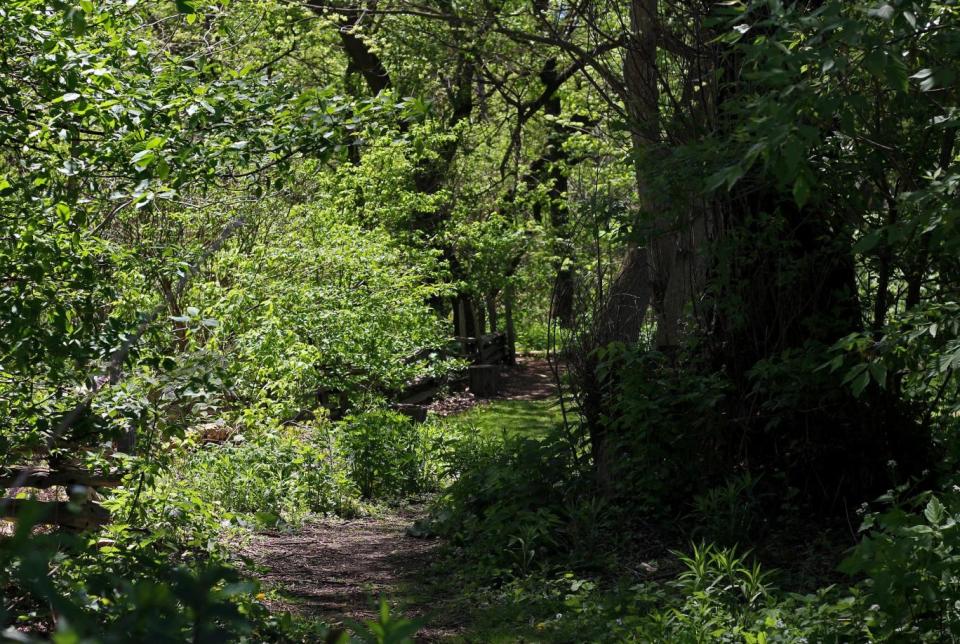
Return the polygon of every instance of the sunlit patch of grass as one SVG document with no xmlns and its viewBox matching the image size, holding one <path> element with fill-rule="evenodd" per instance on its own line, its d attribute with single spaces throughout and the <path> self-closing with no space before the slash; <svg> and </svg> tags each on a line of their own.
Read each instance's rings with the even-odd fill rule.
<svg viewBox="0 0 960 644">
<path fill-rule="evenodd" d="M 463 413 L 451 418 L 450 422 L 471 427 L 481 435 L 491 438 L 499 437 L 542 438 L 550 428 L 562 422 L 562 412 L 556 400 L 517 400 L 495 401 L 474 407 Z"/>
</svg>

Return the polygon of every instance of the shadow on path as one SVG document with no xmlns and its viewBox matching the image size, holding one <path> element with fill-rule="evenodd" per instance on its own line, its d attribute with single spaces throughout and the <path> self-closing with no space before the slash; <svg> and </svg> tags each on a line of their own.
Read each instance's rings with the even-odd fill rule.
<svg viewBox="0 0 960 644">
<path fill-rule="evenodd" d="M 387 597 L 408 618 L 428 615 L 430 624 L 418 634 L 418 641 L 431 641 L 454 636 L 458 631 L 456 623 L 446 624 L 449 620 L 436 613 L 437 604 L 430 596 L 430 587 L 419 582 L 427 573 L 439 541 L 415 538 L 406 534 L 406 528 L 423 515 L 408 511 L 383 517 L 346 520 L 318 520 L 305 525 L 292 534 L 272 532 L 258 534 L 243 553 L 262 569 L 258 576 L 268 586 L 282 592 L 282 599 L 267 601 L 271 610 L 286 610 L 305 617 L 318 618 L 333 625 L 344 618 L 361 621 L 376 618 L 378 597 Z"/>
<path fill-rule="evenodd" d="M 318 619 L 332 625 L 346 619 L 362 621 L 376 618 L 379 597 L 386 597 L 405 618 L 423 617 L 427 624 L 417 635 L 417 641 L 440 641 L 463 635 L 465 617 L 458 613 L 456 589 L 451 577 L 431 566 L 438 557 L 439 541 L 416 538 L 407 534 L 406 528 L 426 515 L 426 507 L 410 507 L 385 516 L 347 520 L 327 519 L 310 522 L 293 533 L 267 532 L 257 534 L 243 552 L 259 569 L 257 576 L 269 587 L 281 592 L 280 599 L 266 601 L 270 609 Z M 458 413 L 491 401 L 543 401 L 554 395 L 553 377 L 545 360 L 525 357 L 516 368 L 504 370 L 501 395 L 490 399 L 477 399 L 467 393 L 456 394 L 430 407 L 440 415 Z"/>
</svg>

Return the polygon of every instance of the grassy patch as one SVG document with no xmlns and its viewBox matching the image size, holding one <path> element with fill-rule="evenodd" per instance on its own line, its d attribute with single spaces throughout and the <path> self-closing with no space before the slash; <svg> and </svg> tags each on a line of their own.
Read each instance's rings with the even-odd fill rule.
<svg viewBox="0 0 960 644">
<path fill-rule="evenodd" d="M 550 428 L 562 422 L 562 414 L 559 406 L 554 399 L 548 400 L 517 400 L 495 401 L 475 407 L 448 420 L 453 423 L 474 428 L 479 434 L 487 438 L 509 437 L 542 438 Z"/>
</svg>

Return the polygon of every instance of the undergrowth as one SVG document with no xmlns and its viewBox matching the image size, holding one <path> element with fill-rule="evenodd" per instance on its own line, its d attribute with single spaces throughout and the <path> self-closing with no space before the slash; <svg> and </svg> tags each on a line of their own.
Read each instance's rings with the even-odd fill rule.
<svg viewBox="0 0 960 644">
<path fill-rule="evenodd" d="M 955 492 L 916 494 L 906 485 L 861 510 L 860 541 L 846 554 L 838 540 L 804 552 L 830 561 L 804 573 L 794 558 L 776 559 L 789 531 L 804 533 L 789 497 L 772 506 L 762 481 L 741 473 L 677 504 L 672 497 L 653 512 L 659 486 L 625 477 L 612 494 L 598 495 L 587 456 L 551 401 L 510 401 L 481 406 L 459 416 L 416 423 L 397 413 L 372 407 L 335 423 L 325 419 L 236 432 L 219 442 L 204 442 L 202 433 L 190 433 L 165 445 L 165 460 L 131 472 L 126 485 L 104 502 L 119 520 L 89 540 L 54 535 L 31 537 L 22 529 L 15 538 L 34 547 L 4 560 L 4 587 L 22 589 L 4 600 L 7 613 L 22 624 L 43 624 L 44 601 L 58 612 L 57 633 L 81 635 L 99 629 L 101 642 L 184 632 L 242 640 L 312 641 L 337 636 L 320 623 L 268 612 L 259 585 L 245 577 L 230 545 L 259 528 L 292 529 L 313 515 L 355 516 L 414 495 L 433 494 L 432 513 L 410 530 L 416 537 L 444 536 L 446 553 L 433 574 L 467 622 L 465 637 L 493 641 L 606 641 L 733 642 L 950 641 L 960 636 L 960 583 L 955 564 L 960 554 L 960 499 Z M 402 638 L 418 625 L 386 616 Z M 353 631 L 375 642 L 381 626 L 356 626 Z M 151 532 L 137 530 L 138 517 L 151 519 Z M 634 459 L 650 458 L 649 451 L 629 449 Z"/>
<path fill-rule="evenodd" d="M 857 545 L 833 536 L 814 544 L 817 525 L 802 526 L 802 514 L 790 498 L 777 499 L 779 511 L 770 517 L 771 502 L 759 481 L 743 474 L 707 490 L 672 511 L 637 516 L 655 497 L 631 500 L 622 486 L 610 499 L 596 496 L 580 450 L 571 448 L 565 432 L 545 412 L 537 439 L 525 432 L 475 444 L 457 478 L 442 493 L 429 519 L 418 527 L 448 539 L 448 558 L 437 570 L 456 566 L 453 584 L 463 596 L 458 607 L 469 614 L 472 627 L 467 637 L 490 641 L 539 641 L 738 642 L 955 641 L 960 635 L 960 583 L 955 564 L 960 548 L 955 525 L 960 518 L 960 502 L 954 492 L 912 494 L 906 485 L 861 509 Z M 487 409 L 471 414 L 482 427 Z M 766 566 L 765 559 L 774 559 L 785 568 Z M 779 555 L 788 547 L 798 548 L 785 557 Z M 804 562 L 806 555 L 823 561 Z"/>
</svg>

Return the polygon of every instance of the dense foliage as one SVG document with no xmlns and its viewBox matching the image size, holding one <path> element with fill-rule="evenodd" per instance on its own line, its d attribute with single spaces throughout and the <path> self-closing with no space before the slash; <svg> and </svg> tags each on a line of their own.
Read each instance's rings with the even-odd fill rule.
<svg viewBox="0 0 960 644">
<path fill-rule="evenodd" d="M 431 510 L 409 529 L 416 538 L 442 538 L 447 555 L 438 566 L 483 639 L 484 607 L 497 606 L 511 638 L 558 641 L 946 641 L 960 638 L 956 472 L 960 448 L 960 238 L 958 201 L 960 8 L 932 0 L 491 2 L 337 3 L 320 0 L 8 0 L 0 9 L 0 479 L 3 483 L 0 570 L 0 638 L 24 641 L 347 641 L 340 629 L 275 611 L 236 546 L 257 530 L 294 530 L 312 517 L 375 515 L 392 503 L 428 498 Z M 495 331 L 503 333 L 507 364 L 518 350 L 545 353 L 559 387 L 557 404 L 518 401 L 422 423 L 405 402 L 414 393 L 458 382 L 472 356 L 460 348 Z M 378 620 L 349 630 L 362 640 L 406 642 L 420 625 L 392 615 L 384 602 Z M 59 472 L 73 473 L 47 490 L 30 487 Z M 111 521 L 85 520 L 101 505 Z"/>
</svg>

